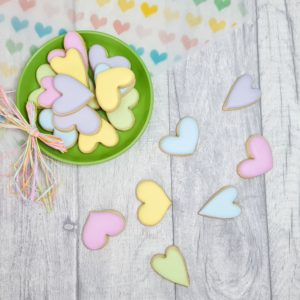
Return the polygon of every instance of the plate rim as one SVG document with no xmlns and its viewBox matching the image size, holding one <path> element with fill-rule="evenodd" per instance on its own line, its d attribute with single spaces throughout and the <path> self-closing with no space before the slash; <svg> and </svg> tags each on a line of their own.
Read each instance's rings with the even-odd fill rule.
<svg viewBox="0 0 300 300">
<path fill-rule="evenodd" d="M 138 59 L 142 66 L 146 74 L 146 76 L 150 89 L 150 104 L 148 113 L 144 124 L 141 130 L 134 138 L 131 143 L 130 143 L 117 153 L 105 158 L 101 158 L 93 161 L 71 161 L 63 157 L 57 157 L 52 154 L 48 149 L 49 146 L 44 145 L 39 139 L 38 142 L 38 147 L 43 153 L 47 155 L 47 158 L 58 161 L 63 162 L 70 165 L 92 165 L 101 164 L 116 158 L 120 156 L 126 152 L 135 145 L 140 138 L 142 136 L 149 125 L 152 114 L 153 113 L 154 97 L 153 87 L 150 73 L 146 66 L 144 62 L 140 57 L 130 46 L 120 39 L 116 37 L 106 33 L 92 30 L 73 30 L 80 34 L 94 34 L 114 40 L 119 43 L 128 48 L 132 55 L 133 55 Z M 18 79 L 16 94 L 16 105 L 19 109 L 21 105 L 21 82 L 23 81 L 24 73 L 26 69 L 36 57 L 37 57 L 44 47 L 50 43 L 60 39 L 65 36 L 67 32 L 61 35 L 57 36 L 49 40 L 39 47 L 39 48 L 28 60 L 22 69 L 22 71 Z M 28 116 L 21 115 L 26 118 L 24 119 L 28 120 Z M 72 32 L 74 31 L 67 31 Z"/>
</svg>

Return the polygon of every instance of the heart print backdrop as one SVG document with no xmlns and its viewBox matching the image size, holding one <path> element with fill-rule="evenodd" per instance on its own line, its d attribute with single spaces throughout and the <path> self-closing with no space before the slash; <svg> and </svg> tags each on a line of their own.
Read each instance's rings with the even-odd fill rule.
<svg viewBox="0 0 300 300">
<path fill-rule="evenodd" d="M 208 42 L 214 38 L 237 27 L 247 19 L 247 8 L 243 0 L 188 0 L 184 1 L 166 0 L 162 1 L 114 0 L 73 0 L 55 1 L 45 0 L 41 1 L 33 0 L 0 0 L 0 47 L 1 51 L 0 62 L 0 83 L 6 88 L 12 89 L 16 85 L 18 76 L 24 64 L 33 53 L 44 43 L 50 39 L 69 30 L 82 30 L 87 29 L 105 32 L 118 37 L 130 45 L 142 58 L 153 75 L 165 70 L 184 57 L 187 53 Z"/>
</svg>

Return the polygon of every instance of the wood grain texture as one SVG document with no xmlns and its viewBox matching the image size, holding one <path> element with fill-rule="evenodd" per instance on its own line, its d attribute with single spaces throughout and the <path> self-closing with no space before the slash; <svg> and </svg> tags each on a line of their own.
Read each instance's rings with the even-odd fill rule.
<svg viewBox="0 0 300 300">
<path fill-rule="evenodd" d="M 300 53 L 299 45 L 300 39 L 300 23 L 299 19 L 300 1 L 291 1 L 277 0 L 273 1 L 257 0 L 258 20 L 258 43 L 260 74 L 260 79 L 263 95 L 261 104 L 262 108 L 262 121 L 264 134 L 272 146 L 275 164 L 273 171 L 266 175 L 266 194 L 268 217 L 270 252 L 272 291 L 273 299 L 300 299 L 300 230 L 299 215 L 300 207 L 299 203 L 300 189 L 299 184 L 300 164 L 300 142 L 300 114 L 299 93 L 300 79 L 299 75 L 300 65 L 299 57 Z"/>
<path fill-rule="evenodd" d="M 136 199 L 135 192 L 136 185 L 140 180 L 151 179 L 157 181 L 169 195 L 171 191 L 170 170 L 170 158 L 162 154 L 158 148 L 158 139 L 168 131 L 168 99 L 167 78 L 166 74 L 154 79 L 155 91 L 155 103 L 154 110 L 150 125 L 146 132 L 137 144 L 131 149 L 120 157 L 108 163 L 89 167 L 80 167 L 79 172 L 79 210 L 80 214 L 79 225 L 81 229 L 90 210 L 114 209 L 119 211 L 127 218 L 127 228 L 120 236 L 110 239 L 109 243 L 102 250 L 93 252 L 86 249 L 80 241 L 79 246 L 78 266 L 79 298 L 84 299 L 174 299 L 174 285 L 160 278 L 156 273 L 151 270 L 150 263 L 151 257 L 157 253 L 163 253 L 166 247 L 172 244 L 173 240 L 172 221 L 172 215 L 170 210 L 161 223 L 154 227 L 144 227 L 137 219 L 137 208 L 141 203 Z"/>
<path fill-rule="evenodd" d="M 266 218 L 264 181 L 262 177 L 251 180 L 241 179 L 236 173 L 236 166 L 245 156 L 245 141 L 251 135 L 261 132 L 261 118 L 259 104 L 239 111 L 223 112 L 221 107 L 231 85 L 238 76 L 246 72 L 254 76 L 257 86 L 257 73 L 256 26 L 245 26 L 243 30 L 239 30 L 234 33 L 214 42 L 188 58 L 186 62 L 175 68 L 170 74 L 169 86 L 170 100 L 170 127 L 174 130 L 179 118 L 189 115 L 197 119 L 200 129 L 200 143 L 195 154 L 191 157 L 172 159 L 172 185 L 174 225 L 174 243 L 182 249 L 186 257 L 190 272 L 191 284 L 189 290 L 176 286 L 176 299 L 209 299 L 270 299 L 270 289 L 267 227 Z M 197 213 L 202 206 L 213 193 L 225 185 L 235 185 L 239 191 L 238 199 L 242 207 L 242 215 L 234 220 L 225 221 L 200 217 Z M 254 13 L 254 4 L 251 9 Z"/>
</svg>

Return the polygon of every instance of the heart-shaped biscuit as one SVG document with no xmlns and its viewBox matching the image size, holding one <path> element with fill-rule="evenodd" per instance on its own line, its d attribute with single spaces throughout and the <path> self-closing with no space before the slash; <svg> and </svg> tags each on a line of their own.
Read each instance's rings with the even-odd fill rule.
<svg viewBox="0 0 300 300">
<path fill-rule="evenodd" d="M 140 181 L 136 188 L 136 195 L 137 199 L 143 203 L 138 209 L 137 213 L 139 221 L 146 226 L 153 226 L 159 223 L 162 219 L 171 205 L 172 203 L 161 186 L 160 186 L 155 182 L 151 180 Z"/>
<path fill-rule="evenodd" d="M 109 58 L 108 56 L 105 48 L 99 45 L 94 45 L 90 48 L 89 53 L 89 58 L 90 64 L 93 70 L 95 70 L 98 64 L 105 64 L 109 66 L 114 68 L 117 67 L 131 68 L 131 65 L 128 59 L 122 56 L 116 56 Z"/>
<path fill-rule="evenodd" d="M 108 118 L 111 123 L 116 129 L 124 131 L 128 130 L 133 127 L 133 126 L 135 122 L 135 117 L 131 109 L 136 106 L 139 100 L 139 94 L 137 90 L 136 89 L 132 89 L 128 94 L 123 97 L 122 96 L 121 102 L 117 109 L 111 113 L 107 113 Z"/>
<path fill-rule="evenodd" d="M 270 146 L 267 141 L 264 137 L 259 135 L 249 137 L 246 143 L 246 149 L 249 159 L 243 160 L 245 161 L 240 162 L 237 168 L 237 172 L 241 177 L 246 179 L 251 178 L 265 174 L 273 168 L 273 160 L 272 151 Z"/>
<path fill-rule="evenodd" d="M 176 131 L 177 135 L 176 137 L 170 136 L 165 137 L 161 139 L 159 145 L 161 150 L 168 154 L 181 156 L 184 155 L 189 155 L 193 154 L 197 146 L 199 135 L 199 131 L 198 126 L 196 120 L 190 117 L 186 117 L 181 119 L 177 126 Z"/>
<path fill-rule="evenodd" d="M 83 85 L 88 86 L 88 79 L 87 70 L 85 67 L 83 60 L 79 51 L 73 48 L 68 50 L 67 49 L 65 57 L 54 57 L 50 62 L 50 64 L 54 71 L 59 74 L 62 74 L 70 76 L 74 78 L 83 84 Z"/>
<path fill-rule="evenodd" d="M 151 260 L 151 266 L 155 272 L 164 278 L 174 283 L 182 285 L 188 288 L 190 281 L 187 266 L 185 260 L 178 247 L 172 245 L 167 248 L 164 254 L 158 254 L 153 256 Z"/>
<path fill-rule="evenodd" d="M 39 123 L 42 128 L 48 131 L 53 132 L 53 136 L 54 135 L 61 138 L 66 148 L 68 149 L 72 147 L 76 144 L 78 136 L 78 132 L 75 130 L 64 132 L 58 130 L 54 128 L 53 121 L 53 114 L 52 109 L 45 109 L 40 112 L 39 117 Z"/>
<path fill-rule="evenodd" d="M 251 76 L 247 74 L 240 76 L 237 80 L 236 80 L 231 88 L 229 93 L 223 105 L 223 109 L 224 111 L 241 109 L 249 106 L 255 103 L 259 100 L 261 96 L 261 92 L 260 89 L 258 89 L 252 88 L 252 81 L 253 81 Z"/>
<path fill-rule="evenodd" d="M 54 84 L 55 88 L 61 95 L 55 102 L 53 105 L 53 110 L 54 114 L 62 116 L 70 114 L 75 112 L 79 110 L 85 106 L 90 100 L 94 96 L 92 92 L 85 86 L 77 80 L 67 75 L 60 74 L 60 75 L 55 76 L 54 80 Z"/>
<path fill-rule="evenodd" d="M 119 141 L 119 137 L 117 132 L 114 128 L 114 127 L 109 124 L 105 119 L 101 119 L 101 128 L 96 134 L 92 135 L 79 134 L 78 146 L 80 151 L 84 153 L 90 153 L 94 151 L 97 147 L 99 143 L 102 144 L 107 147 L 112 147 L 116 145 Z"/>
<path fill-rule="evenodd" d="M 55 101 L 60 98 L 61 94 L 58 92 L 54 86 L 54 77 L 44 77 L 41 81 L 41 85 L 44 90 L 39 96 L 38 99 L 38 104 L 40 107 L 47 108 L 51 108 Z"/>
<path fill-rule="evenodd" d="M 86 106 L 76 112 L 65 116 L 59 116 L 54 114 L 53 119 L 53 123 L 55 128 L 59 130 L 64 132 L 69 131 L 76 129 L 81 133 L 88 135 L 92 135 L 98 132 L 100 128 L 101 124 L 101 119 L 98 113 L 94 110 L 87 106 Z"/>
<path fill-rule="evenodd" d="M 96 80 L 96 94 L 97 100 L 100 106 L 103 110 L 107 112 L 111 112 L 115 110 L 119 106 L 121 98 L 120 88 L 128 88 L 128 92 L 135 84 L 135 76 L 133 72 L 129 69 L 125 68 L 112 68 L 98 74 Z"/>
<path fill-rule="evenodd" d="M 82 236 L 83 243 L 88 249 L 93 250 L 98 250 L 102 248 L 106 245 L 108 241 L 108 237 L 113 237 L 119 235 L 125 228 L 126 223 L 124 218 L 122 214 L 116 211 L 112 210 L 105 210 L 103 211 L 94 211 L 90 212 L 83 229 Z"/>
<path fill-rule="evenodd" d="M 226 186 L 217 191 L 214 195 L 211 196 L 204 206 L 200 209 L 199 214 L 203 216 L 216 218 L 227 219 L 233 218 L 239 216 L 241 212 L 240 207 L 236 204 L 234 202 L 237 196 L 237 189 L 232 186 Z"/>
</svg>

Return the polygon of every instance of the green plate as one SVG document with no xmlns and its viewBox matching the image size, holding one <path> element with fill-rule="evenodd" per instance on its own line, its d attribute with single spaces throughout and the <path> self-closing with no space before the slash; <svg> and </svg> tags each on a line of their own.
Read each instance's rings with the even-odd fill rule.
<svg viewBox="0 0 300 300">
<path fill-rule="evenodd" d="M 99 44 L 106 48 L 109 56 L 121 55 L 125 57 L 131 62 L 132 70 L 136 76 L 136 83 L 135 88 L 139 91 L 140 97 L 139 102 L 133 110 L 136 120 L 133 128 L 124 132 L 118 131 L 120 141 L 116 146 L 109 148 L 99 144 L 98 149 L 89 154 L 83 154 L 79 149 L 77 145 L 70 149 L 66 153 L 62 153 L 47 146 L 41 142 L 38 142 L 42 151 L 49 156 L 53 158 L 67 163 L 80 165 L 102 163 L 118 156 L 130 148 L 139 138 L 145 130 L 149 122 L 151 116 L 153 104 L 153 90 L 149 72 L 139 56 L 126 44 L 120 40 L 107 34 L 91 31 L 78 31 L 85 41 L 88 49 L 95 44 Z M 44 45 L 33 55 L 25 66 L 19 80 L 17 91 L 16 100 L 17 105 L 22 115 L 27 118 L 26 105 L 28 97 L 31 92 L 39 87 L 36 77 L 37 68 L 42 64 L 48 63 L 47 56 L 50 51 L 57 48 L 63 48 L 63 42 L 64 36 L 60 36 L 51 40 Z M 47 132 L 41 129 L 37 123 L 40 131 Z"/>
</svg>

